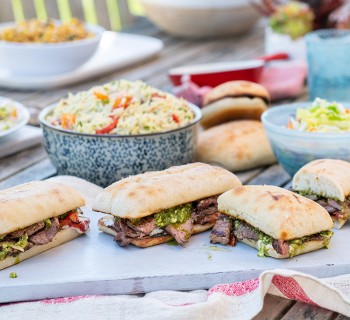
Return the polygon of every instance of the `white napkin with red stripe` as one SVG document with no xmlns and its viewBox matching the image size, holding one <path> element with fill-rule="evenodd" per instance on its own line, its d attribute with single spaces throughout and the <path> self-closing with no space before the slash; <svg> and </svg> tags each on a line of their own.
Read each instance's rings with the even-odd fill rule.
<svg viewBox="0 0 350 320">
<path fill-rule="evenodd" d="M 237 319 L 241 320 L 250 319 L 260 312 L 263 306 L 264 297 L 267 293 L 322 307 L 350 317 L 350 274 L 332 278 L 318 279 L 309 275 L 289 270 L 273 270 L 262 273 L 259 278 L 237 283 L 217 285 L 208 291 L 202 290 L 187 292 L 161 291 L 149 293 L 143 296 L 89 296 L 73 297 L 4 305 L 0 307 L 0 319 L 22 320 L 47 319 L 53 320 L 60 319 L 70 320 L 115 319 L 127 320 L 136 319 L 144 320 L 153 319 L 171 319 L 182 320 L 189 319 L 214 320 Z"/>
</svg>

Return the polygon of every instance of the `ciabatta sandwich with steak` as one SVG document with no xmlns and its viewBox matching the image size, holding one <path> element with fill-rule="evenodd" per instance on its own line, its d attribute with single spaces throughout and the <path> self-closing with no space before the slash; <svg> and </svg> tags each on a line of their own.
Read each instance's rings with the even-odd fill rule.
<svg viewBox="0 0 350 320">
<path fill-rule="evenodd" d="M 258 256 L 268 256 L 276 258 L 288 258 L 328 246 L 333 233 L 329 230 L 333 227 L 333 222 L 324 208 L 313 201 L 285 189 L 273 186 L 255 186 L 240 186 L 224 193 L 218 199 L 218 208 L 220 215 L 210 235 L 210 242 L 231 245 L 235 245 L 237 241 L 242 242 L 258 249 Z"/>
<path fill-rule="evenodd" d="M 79 236 L 87 231 L 89 226 L 89 219 L 82 216 L 80 207 L 84 205 L 85 201 L 82 197 L 76 190 L 64 185 L 48 181 L 35 181 L 0 191 L 0 270 L 18 263 L 33 256 L 71 240 Z"/>
<path fill-rule="evenodd" d="M 333 221 L 335 229 L 340 229 L 350 217 L 350 163 L 342 160 L 328 159 L 322 159 L 318 160 L 315 160 L 302 167 L 294 176 L 292 184 L 293 191 L 298 193 L 316 202 L 326 209 Z"/>
<path fill-rule="evenodd" d="M 214 224 L 218 215 L 217 206 L 217 196 L 230 189 L 240 185 L 240 181 L 233 173 L 221 168 L 201 163 L 194 163 L 185 165 L 172 167 L 163 171 L 150 172 L 129 177 L 114 183 L 97 196 L 93 210 L 109 214 L 99 220 L 99 229 L 114 236 L 117 243 L 121 246 L 132 244 L 139 247 L 147 247 L 163 243 L 175 239 L 179 244 L 183 245 L 187 243 L 191 235 L 210 229 Z"/>
</svg>

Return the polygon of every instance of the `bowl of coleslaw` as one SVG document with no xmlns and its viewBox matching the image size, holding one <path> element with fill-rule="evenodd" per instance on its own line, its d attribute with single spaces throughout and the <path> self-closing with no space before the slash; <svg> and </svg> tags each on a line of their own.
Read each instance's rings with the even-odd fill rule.
<svg viewBox="0 0 350 320">
<path fill-rule="evenodd" d="M 311 161 L 316 159 L 327 158 L 340 159 L 350 161 L 350 103 L 331 102 L 317 98 L 312 102 L 306 102 L 289 104 L 272 108 L 264 112 L 262 116 L 262 121 L 274 153 L 279 162 L 286 172 L 293 176 L 302 166 Z"/>
<path fill-rule="evenodd" d="M 70 94 L 59 102 L 44 109 L 39 116 L 44 135 L 44 145 L 51 161 L 57 169 L 58 173 L 78 176 L 101 186 L 106 186 L 122 178 L 147 171 L 162 170 L 171 166 L 192 162 L 197 141 L 197 132 L 202 113 L 199 108 L 168 93 L 159 90 L 141 81 L 130 82 L 125 80 L 118 80 L 75 94 Z"/>
</svg>

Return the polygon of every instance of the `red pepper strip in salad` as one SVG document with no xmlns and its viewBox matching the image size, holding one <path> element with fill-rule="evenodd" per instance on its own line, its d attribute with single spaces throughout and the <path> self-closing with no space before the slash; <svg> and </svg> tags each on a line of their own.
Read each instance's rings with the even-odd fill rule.
<svg viewBox="0 0 350 320">
<path fill-rule="evenodd" d="M 166 96 L 165 95 L 161 95 L 157 93 L 153 93 L 152 96 L 152 98 L 166 98 Z"/>
<path fill-rule="evenodd" d="M 110 124 L 99 130 L 96 130 L 96 134 L 106 134 L 113 130 L 117 126 L 119 118 L 114 116 L 110 116 L 111 119 L 112 117 L 112 122 Z"/>
<path fill-rule="evenodd" d="M 173 114 L 172 117 L 174 121 L 174 122 L 179 123 L 180 123 L 180 121 L 177 115 L 175 114 Z"/>
</svg>

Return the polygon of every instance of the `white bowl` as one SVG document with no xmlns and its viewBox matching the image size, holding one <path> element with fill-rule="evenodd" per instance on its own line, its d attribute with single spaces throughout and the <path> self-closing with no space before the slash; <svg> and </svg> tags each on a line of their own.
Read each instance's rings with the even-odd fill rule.
<svg viewBox="0 0 350 320">
<path fill-rule="evenodd" d="M 254 24 L 259 17 L 259 15 L 254 8 L 250 5 L 248 0 L 142 0 L 146 14 L 151 21 L 165 31 L 176 36 L 191 37 L 236 35 L 243 33 L 249 30 Z"/>
<path fill-rule="evenodd" d="M 68 72 L 78 68 L 86 62 L 92 57 L 98 46 L 104 29 L 100 26 L 96 26 L 85 24 L 86 29 L 93 33 L 93 37 L 85 39 L 67 42 L 53 43 L 20 43 L 0 41 L 0 67 L 15 75 L 34 76 L 46 76 L 60 74 Z M 14 26 L 14 22 L 9 23 L 4 23 L 0 24 L 0 30 Z"/>
<path fill-rule="evenodd" d="M 0 131 L 0 138 L 8 135 L 15 132 L 27 124 L 30 118 L 30 116 L 29 112 L 24 105 L 18 102 L 8 98 L 4 97 L 0 97 L 0 105 L 4 104 L 8 104 L 7 103 L 12 105 L 16 108 L 19 120 L 12 126 L 8 129 L 3 131 Z"/>
</svg>

